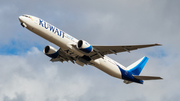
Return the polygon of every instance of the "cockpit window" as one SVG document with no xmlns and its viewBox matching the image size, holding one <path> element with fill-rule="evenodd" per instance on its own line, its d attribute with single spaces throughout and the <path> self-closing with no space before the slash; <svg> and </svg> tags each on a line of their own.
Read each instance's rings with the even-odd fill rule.
<svg viewBox="0 0 180 101">
<path fill-rule="evenodd" d="M 29 18 L 33 21 L 32 17 L 27 15 L 21 15 L 28 18 Z"/>
<path fill-rule="evenodd" d="M 22 16 L 27 17 L 29 18 L 30 17 L 26 15 L 22 15 Z"/>
</svg>

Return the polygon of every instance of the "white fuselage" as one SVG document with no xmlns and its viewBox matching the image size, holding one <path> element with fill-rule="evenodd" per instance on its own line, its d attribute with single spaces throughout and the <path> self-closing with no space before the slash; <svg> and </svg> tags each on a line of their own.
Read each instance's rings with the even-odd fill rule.
<svg viewBox="0 0 180 101">
<path fill-rule="evenodd" d="M 79 50 L 78 50 L 71 46 L 74 45 L 76 45 L 78 41 L 77 39 L 71 36 L 65 32 L 52 25 L 41 19 L 33 16 L 28 17 L 22 16 L 20 16 L 19 19 L 22 24 L 23 22 L 27 29 L 28 29 L 36 34 L 53 43 L 58 46 L 64 51 L 69 55 L 73 57 L 79 56 L 83 56 L 84 54 Z M 110 58 L 106 56 L 102 57 L 104 58 L 100 58 L 93 60 L 90 61 L 90 65 L 92 65 L 103 71 L 108 74 L 114 77 L 122 79 L 121 73 L 119 67 L 116 65 L 118 65 L 123 69 L 125 69 L 126 68 L 122 65 L 118 63 Z M 68 50 L 68 52 L 67 52 L 64 50 Z"/>
</svg>

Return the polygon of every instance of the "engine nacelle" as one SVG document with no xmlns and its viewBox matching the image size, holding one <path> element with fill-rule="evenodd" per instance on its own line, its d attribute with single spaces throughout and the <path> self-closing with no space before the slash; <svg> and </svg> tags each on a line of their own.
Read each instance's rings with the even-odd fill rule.
<svg viewBox="0 0 180 101">
<path fill-rule="evenodd" d="M 57 58 L 58 54 L 59 56 L 58 50 L 51 46 L 46 46 L 43 51 L 44 53 L 45 54 L 50 57 L 53 58 Z"/>
<path fill-rule="evenodd" d="M 82 51 L 86 53 L 89 53 L 93 51 L 93 47 L 87 42 L 83 40 L 79 40 L 77 44 L 77 48 Z"/>
</svg>

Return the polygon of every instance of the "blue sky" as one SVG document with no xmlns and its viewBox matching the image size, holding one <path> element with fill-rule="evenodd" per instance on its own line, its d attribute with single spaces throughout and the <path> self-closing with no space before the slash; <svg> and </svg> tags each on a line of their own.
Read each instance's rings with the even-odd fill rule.
<svg viewBox="0 0 180 101">
<path fill-rule="evenodd" d="M 71 100 L 80 101 L 84 100 L 89 101 L 95 100 L 96 101 L 104 100 L 102 101 L 115 101 L 119 100 L 128 101 L 160 101 L 179 100 L 180 81 L 178 76 L 180 71 L 179 67 L 180 63 L 179 62 L 180 56 L 179 52 L 180 22 L 180 14 L 179 10 L 180 1 L 174 0 L 160 0 L 156 1 L 148 0 L 142 0 L 136 1 L 130 0 L 119 0 L 107 1 L 93 0 L 89 1 L 79 0 L 74 1 L 56 0 L 45 1 L 43 0 L 19 0 L 13 1 L 9 0 L 0 1 L 0 55 L 0 101 L 73 101 Z M 43 54 L 43 48 L 47 45 L 51 45 L 57 48 L 59 48 L 46 40 L 21 27 L 18 17 L 23 14 L 30 14 L 41 18 L 78 39 L 82 39 L 94 45 L 121 45 L 144 44 L 159 43 L 163 45 L 163 46 L 149 48 L 132 51 L 131 53 L 126 52 L 120 53 L 117 55 L 107 55 L 123 65 L 127 66 L 146 55 L 150 59 L 142 72 L 142 75 L 151 75 L 164 77 L 164 79 L 160 81 L 148 81 L 143 85 L 135 84 L 125 85 L 122 80 L 112 77 L 92 66 L 86 66 L 82 67 L 69 63 L 51 63 L 49 58 Z"/>
<path fill-rule="evenodd" d="M 13 39 L 11 39 L 10 42 L 6 43 L 8 44 L 1 45 L 1 49 L 0 47 L 1 53 L 0 54 L 3 55 L 21 55 L 25 53 L 31 49 L 32 47 L 36 47 L 40 50 L 43 50 L 44 47 L 38 43 L 29 43 L 25 41 Z"/>
</svg>

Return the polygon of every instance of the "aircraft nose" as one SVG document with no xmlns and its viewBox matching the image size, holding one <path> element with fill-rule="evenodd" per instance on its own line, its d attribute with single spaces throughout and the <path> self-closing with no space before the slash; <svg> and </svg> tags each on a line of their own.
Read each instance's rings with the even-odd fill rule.
<svg viewBox="0 0 180 101">
<path fill-rule="evenodd" d="M 23 22 L 23 16 L 19 16 L 19 21 L 22 22 Z"/>
<path fill-rule="evenodd" d="M 19 16 L 19 20 L 21 23 L 22 28 L 23 27 L 27 27 L 27 26 L 24 20 L 25 20 L 23 16 Z"/>
</svg>

